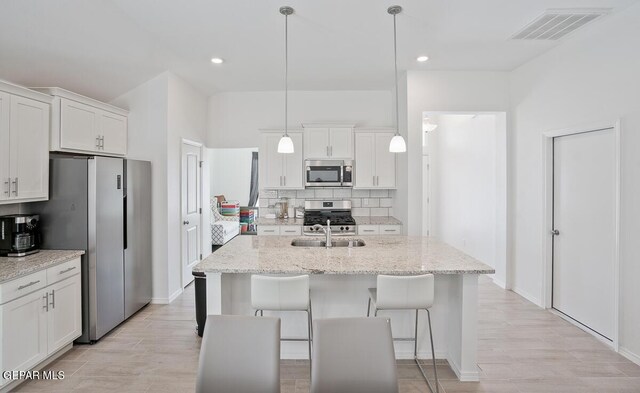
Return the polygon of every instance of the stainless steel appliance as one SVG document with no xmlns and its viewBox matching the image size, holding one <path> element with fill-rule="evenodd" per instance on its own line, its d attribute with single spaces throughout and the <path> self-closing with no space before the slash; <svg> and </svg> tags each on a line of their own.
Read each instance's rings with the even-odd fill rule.
<svg viewBox="0 0 640 393">
<path fill-rule="evenodd" d="M 305 209 L 303 225 L 303 234 L 308 235 L 324 235 L 325 233 L 319 225 L 326 228 L 329 219 L 331 232 L 335 235 L 355 235 L 357 231 L 356 221 L 351 214 L 351 201 L 345 201 L 341 200 L 337 201 L 307 200 L 305 203 Z"/>
<path fill-rule="evenodd" d="M 40 238 L 39 225 L 39 215 L 16 214 L 18 215 L 0 216 L 0 256 L 21 257 L 33 254 L 39 251 Z"/>
<path fill-rule="evenodd" d="M 104 157 L 51 155 L 50 164 L 50 201 L 33 204 L 42 217 L 43 248 L 56 249 L 81 249 L 86 251 L 82 261 L 83 334 L 77 342 L 92 342 L 99 339 L 150 301 L 152 280 L 151 215 L 151 164 L 147 162 Z"/>
<path fill-rule="evenodd" d="M 349 160 L 305 160 L 305 176 L 306 180 L 305 185 L 307 188 L 316 187 L 353 187 L 353 161 Z"/>
</svg>

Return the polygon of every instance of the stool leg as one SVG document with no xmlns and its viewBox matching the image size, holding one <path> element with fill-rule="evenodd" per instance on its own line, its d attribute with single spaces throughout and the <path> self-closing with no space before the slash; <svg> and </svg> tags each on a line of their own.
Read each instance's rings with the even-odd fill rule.
<svg viewBox="0 0 640 393">
<path fill-rule="evenodd" d="M 309 363 L 310 363 L 309 367 L 310 377 L 311 379 L 311 376 L 312 354 L 312 324 L 311 314 L 310 310 L 307 311 L 308 319 L 308 349 Z"/>
<path fill-rule="evenodd" d="M 369 297 L 368 302 L 367 317 L 371 316 L 370 315 L 371 301 L 371 297 Z"/>
<path fill-rule="evenodd" d="M 428 317 L 429 330 L 430 334 L 430 338 L 432 355 L 432 359 L 436 384 L 436 393 L 439 393 L 439 385 L 438 380 L 436 363 L 434 346 L 433 341 L 432 327 L 431 323 L 430 312 L 428 309 L 426 309 Z"/>
<path fill-rule="evenodd" d="M 419 369 L 423 376 L 429 388 L 432 393 L 439 393 L 439 386 L 438 382 L 436 366 L 435 353 L 433 345 L 433 339 L 431 327 L 431 323 L 429 310 L 425 309 L 428 315 L 428 320 L 430 335 L 432 356 L 432 360 L 434 369 L 435 381 L 436 386 L 435 391 L 423 368 L 419 361 L 417 354 L 418 326 L 418 311 L 416 308 L 415 336 L 414 337 L 414 360 Z"/>
</svg>

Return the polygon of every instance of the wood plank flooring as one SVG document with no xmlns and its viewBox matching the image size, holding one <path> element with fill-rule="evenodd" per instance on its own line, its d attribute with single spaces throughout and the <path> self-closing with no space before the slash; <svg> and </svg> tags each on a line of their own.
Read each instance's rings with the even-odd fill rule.
<svg viewBox="0 0 640 393">
<path fill-rule="evenodd" d="M 614 352 L 591 336 L 555 315 L 539 308 L 512 292 L 500 289 L 487 278 L 481 277 L 480 283 L 479 328 L 479 366 L 481 373 L 481 382 L 459 382 L 445 361 L 438 365 L 441 387 L 440 391 L 446 393 L 477 393 L 481 392 L 502 393 L 640 393 L 640 367 Z M 77 346 L 47 368 L 65 371 L 65 379 L 61 381 L 29 381 L 19 386 L 17 392 L 194 392 L 199 351 L 201 339 L 196 335 L 194 317 L 194 290 L 192 285 L 170 305 L 149 305 L 94 345 Z M 308 392 L 309 384 L 308 362 L 304 361 L 282 361 L 282 393 Z M 429 392 L 418 369 L 408 361 L 398 361 L 399 386 L 402 393 Z M 432 373 L 429 363 L 425 363 L 428 370 Z"/>
</svg>

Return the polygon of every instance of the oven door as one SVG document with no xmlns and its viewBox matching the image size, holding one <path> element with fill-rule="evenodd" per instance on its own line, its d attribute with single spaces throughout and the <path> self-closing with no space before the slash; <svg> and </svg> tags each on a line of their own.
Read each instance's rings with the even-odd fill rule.
<svg viewBox="0 0 640 393">
<path fill-rule="evenodd" d="M 305 187 L 338 187 L 342 186 L 342 161 L 305 161 L 306 175 Z"/>
</svg>

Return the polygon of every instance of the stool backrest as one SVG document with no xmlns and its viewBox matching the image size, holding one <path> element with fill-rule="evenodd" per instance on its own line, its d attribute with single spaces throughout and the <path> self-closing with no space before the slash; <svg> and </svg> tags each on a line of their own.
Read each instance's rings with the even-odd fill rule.
<svg viewBox="0 0 640 393">
<path fill-rule="evenodd" d="M 425 309 L 429 308 L 433 305 L 434 295 L 434 276 L 430 274 L 415 276 L 399 276 L 377 275 L 377 292 L 376 307 L 379 309 Z"/>
<path fill-rule="evenodd" d="M 269 276 L 253 275 L 251 278 L 251 301 L 253 309 L 274 310 L 307 310 L 309 306 L 309 276 L 305 275 L 290 277 L 275 277 Z"/>
<path fill-rule="evenodd" d="M 207 320 L 201 346 L 196 386 L 196 392 L 273 393 L 280 392 L 280 319 L 272 317 L 235 316 L 233 315 L 209 315 Z"/>
<path fill-rule="evenodd" d="M 343 318 L 319 319 L 314 321 L 314 337 L 310 393 L 333 393 L 338 392 L 361 393 L 391 393 L 398 392 L 398 386 L 395 356 L 389 318 Z"/>
</svg>

